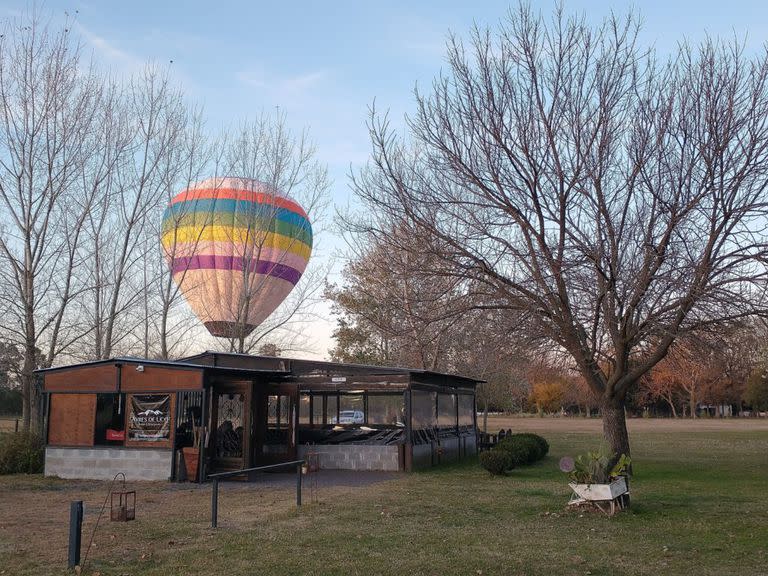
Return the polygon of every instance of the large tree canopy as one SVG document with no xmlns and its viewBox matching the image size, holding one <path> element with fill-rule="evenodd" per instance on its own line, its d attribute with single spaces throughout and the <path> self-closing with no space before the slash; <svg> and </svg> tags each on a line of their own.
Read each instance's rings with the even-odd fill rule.
<svg viewBox="0 0 768 576">
<path fill-rule="evenodd" d="M 417 111 L 407 121 L 408 135 L 395 134 L 386 116 L 371 112 L 372 159 L 368 167 L 352 177 L 354 190 L 366 209 L 356 226 L 380 242 L 387 242 L 389 229 L 412 227 L 429 240 L 420 247 L 440 257 L 440 275 L 451 274 L 484 291 L 483 301 L 523 311 L 535 332 L 569 354 L 601 403 L 605 436 L 616 453 L 630 452 L 624 416 L 624 401 L 637 380 L 663 358 L 675 339 L 685 332 L 763 311 L 766 197 L 768 178 L 768 58 L 765 52 L 749 57 L 738 43 L 708 40 L 696 48 L 684 44 L 667 60 L 638 44 L 635 17 L 610 17 L 597 29 L 557 11 L 550 21 L 521 5 L 494 31 L 475 29 L 468 44 L 454 37 L 448 43 L 448 70 L 434 81 L 430 91 L 416 94 Z"/>
</svg>

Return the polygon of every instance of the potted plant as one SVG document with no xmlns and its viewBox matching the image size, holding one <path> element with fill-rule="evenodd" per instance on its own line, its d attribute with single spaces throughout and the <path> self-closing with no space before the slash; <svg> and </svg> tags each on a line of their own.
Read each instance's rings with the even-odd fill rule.
<svg viewBox="0 0 768 576">
<path fill-rule="evenodd" d="M 182 452 L 187 479 L 190 481 L 196 482 L 198 473 L 199 461 L 199 449 L 201 437 L 202 426 L 193 426 L 192 430 L 193 442 L 192 446 L 182 448 Z"/>
<path fill-rule="evenodd" d="M 569 486 L 573 492 L 569 505 L 577 505 L 587 502 L 595 504 L 599 509 L 605 511 L 602 505 L 606 503 L 610 505 L 610 515 L 615 512 L 616 507 L 624 508 L 628 500 L 624 497 L 629 491 L 627 476 L 631 462 L 630 458 L 625 454 L 621 454 L 617 459 L 614 454 L 600 450 L 582 455 L 576 458 L 564 457 L 560 462 L 560 468 L 569 475 L 570 481 Z"/>
</svg>

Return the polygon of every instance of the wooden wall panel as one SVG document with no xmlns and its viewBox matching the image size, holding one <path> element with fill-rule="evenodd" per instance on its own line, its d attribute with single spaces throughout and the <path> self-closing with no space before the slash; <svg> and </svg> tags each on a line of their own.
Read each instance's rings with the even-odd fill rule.
<svg viewBox="0 0 768 576">
<path fill-rule="evenodd" d="M 50 401 L 49 429 L 48 444 L 54 446 L 92 446 L 94 442 L 94 434 L 96 403 L 96 394 L 51 394 Z"/>
<path fill-rule="evenodd" d="M 49 392 L 64 391 L 73 392 L 77 391 L 90 392 L 113 392 L 117 390 L 117 369 L 113 363 L 90 366 L 81 366 L 44 373 L 44 390 Z"/>
<path fill-rule="evenodd" d="M 141 392 L 187 390 L 201 390 L 203 386 L 203 371 L 191 369 L 178 369 L 160 366 L 145 365 L 142 373 L 135 369 L 140 364 L 124 364 L 121 369 L 121 392 Z"/>
</svg>

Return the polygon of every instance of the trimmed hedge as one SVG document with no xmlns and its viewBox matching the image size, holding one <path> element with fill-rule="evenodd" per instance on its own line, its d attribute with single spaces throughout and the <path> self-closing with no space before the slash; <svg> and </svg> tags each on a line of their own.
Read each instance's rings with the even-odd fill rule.
<svg viewBox="0 0 768 576">
<path fill-rule="evenodd" d="M 539 447 L 540 455 L 538 459 L 545 457 L 549 451 L 549 445 L 546 439 L 536 434 L 532 433 L 520 433 L 513 436 L 520 437 L 529 438 L 533 441 L 536 442 Z"/>
<path fill-rule="evenodd" d="M 538 444 L 527 438 L 512 437 L 508 437 L 498 443 L 494 450 L 507 452 L 513 459 L 517 466 L 529 464 L 538 460 L 539 449 Z"/>
<path fill-rule="evenodd" d="M 498 451 L 494 449 L 480 453 L 479 461 L 482 466 L 492 474 L 497 475 L 501 475 L 515 467 L 515 464 L 511 455 L 505 451 Z"/>
<path fill-rule="evenodd" d="M 44 444 L 38 435 L 23 433 L 0 434 L 0 475 L 24 473 L 29 474 L 42 473 L 44 465 Z"/>
<path fill-rule="evenodd" d="M 500 440 L 494 448 L 480 454 L 480 462 L 482 466 L 493 474 L 500 474 L 519 466 L 533 463 L 543 458 L 549 452 L 549 444 L 543 437 L 530 433 L 522 433 L 518 434 L 511 434 Z"/>
</svg>

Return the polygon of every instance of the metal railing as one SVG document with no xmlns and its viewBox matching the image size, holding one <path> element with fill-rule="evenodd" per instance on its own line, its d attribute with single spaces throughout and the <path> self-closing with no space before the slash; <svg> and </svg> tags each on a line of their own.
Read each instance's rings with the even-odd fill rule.
<svg viewBox="0 0 768 576">
<path fill-rule="evenodd" d="M 219 480 L 234 477 L 245 473 L 276 469 L 291 466 L 296 466 L 297 479 L 296 482 L 296 502 L 297 506 L 301 506 L 302 470 L 302 466 L 306 460 L 296 460 L 272 465 L 268 465 L 244 469 L 228 472 L 209 474 L 208 478 L 212 480 L 211 509 L 211 528 L 217 528 Z"/>
</svg>

